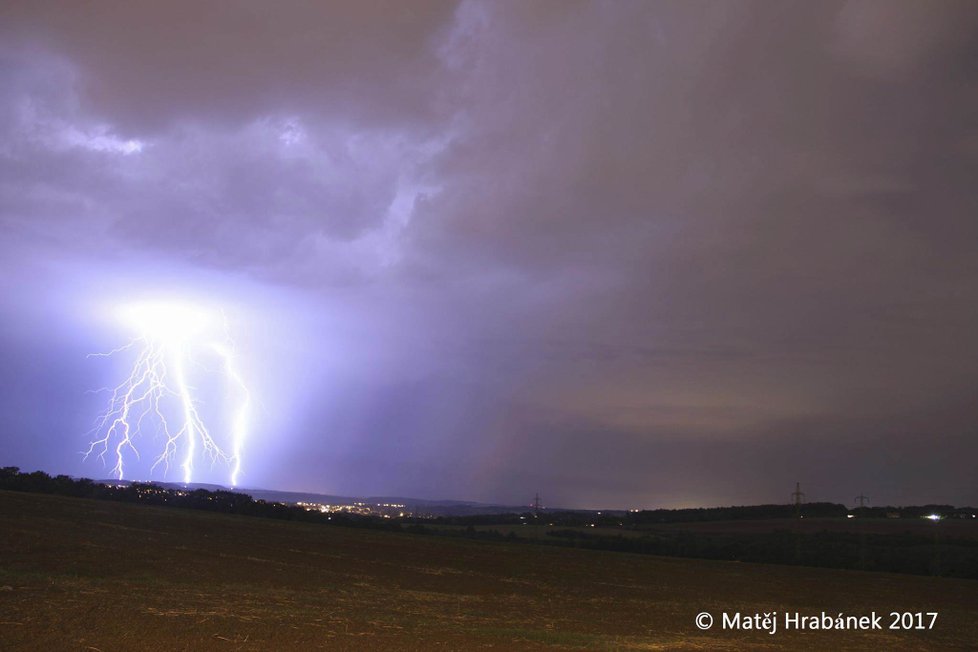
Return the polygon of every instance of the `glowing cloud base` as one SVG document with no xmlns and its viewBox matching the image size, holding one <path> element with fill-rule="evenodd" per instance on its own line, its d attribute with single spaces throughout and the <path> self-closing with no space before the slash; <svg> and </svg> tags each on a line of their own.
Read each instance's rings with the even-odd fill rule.
<svg viewBox="0 0 978 652">
<path fill-rule="evenodd" d="M 182 303 L 139 303 L 125 306 L 118 311 L 118 317 L 137 334 L 130 343 L 111 352 L 94 356 L 112 356 L 135 351 L 136 359 L 127 378 L 114 388 L 106 410 L 97 420 L 85 458 L 95 455 L 105 463 L 107 457 L 113 460 L 112 474 L 121 480 L 125 478 L 128 455 L 140 459 L 137 443 L 151 426 L 162 446 L 153 460 L 150 472 L 162 467 L 163 477 L 179 458 L 184 483 L 192 483 L 194 465 L 199 457 L 228 466 L 230 486 L 237 486 L 250 413 L 251 395 L 237 367 L 234 347 L 221 313 Z M 207 372 L 207 361 L 220 363 L 220 372 L 211 371 L 208 376 L 219 373 L 223 378 L 231 414 L 226 420 L 224 437 L 215 437 L 201 416 L 196 389 L 191 383 L 190 373 Z"/>
</svg>

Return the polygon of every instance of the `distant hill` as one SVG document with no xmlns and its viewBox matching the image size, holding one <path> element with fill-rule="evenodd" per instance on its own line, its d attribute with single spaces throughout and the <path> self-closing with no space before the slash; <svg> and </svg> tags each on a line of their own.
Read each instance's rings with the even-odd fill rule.
<svg viewBox="0 0 978 652">
<path fill-rule="evenodd" d="M 192 483 L 188 485 L 182 483 L 166 482 L 153 482 L 148 483 L 175 490 L 190 489 L 202 489 L 210 491 L 230 491 L 250 495 L 253 499 L 292 504 L 301 502 L 337 505 L 347 505 L 357 503 L 364 503 L 369 505 L 388 504 L 404 505 L 406 509 L 413 511 L 423 511 L 428 514 L 440 516 L 462 516 L 482 514 L 505 514 L 531 511 L 527 506 L 500 505 L 458 500 L 436 500 L 394 496 L 346 496 L 314 493 L 282 491 L 257 488 L 230 488 L 220 485 L 205 483 Z M 131 484 L 130 480 L 97 480 L 105 484 Z"/>
</svg>

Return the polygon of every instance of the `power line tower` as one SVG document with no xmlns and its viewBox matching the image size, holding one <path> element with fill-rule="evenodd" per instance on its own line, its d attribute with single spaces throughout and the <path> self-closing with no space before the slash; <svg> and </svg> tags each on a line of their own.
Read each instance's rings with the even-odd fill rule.
<svg viewBox="0 0 978 652">
<path fill-rule="evenodd" d="M 801 516 L 800 512 L 803 499 L 805 495 L 800 488 L 800 482 L 796 482 L 796 486 L 795 491 L 791 493 L 791 494 L 795 507 L 796 518 Z"/>
<path fill-rule="evenodd" d="M 538 518 L 541 510 L 541 506 L 539 493 L 537 492 L 535 495 L 533 504 L 532 505 L 535 517 Z"/>
<path fill-rule="evenodd" d="M 858 507 L 861 508 L 865 507 L 865 503 L 869 501 L 869 497 L 862 494 L 859 495 L 854 498 L 858 503 Z"/>
</svg>

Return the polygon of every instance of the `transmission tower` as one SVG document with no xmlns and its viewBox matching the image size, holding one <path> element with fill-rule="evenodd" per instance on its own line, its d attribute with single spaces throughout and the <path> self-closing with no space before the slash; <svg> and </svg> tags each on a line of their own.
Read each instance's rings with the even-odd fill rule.
<svg viewBox="0 0 978 652">
<path fill-rule="evenodd" d="M 800 488 L 800 482 L 796 482 L 796 486 L 795 491 L 790 494 L 792 498 L 795 506 L 795 510 L 796 516 L 800 517 L 800 514 L 802 502 L 805 495 Z"/>
<path fill-rule="evenodd" d="M 858 508 L 863 508 L 870 498 L 862 494 L 859 495 L 854 498 L 858 503 Z"/>
<path fill-rule="evenodd" d="M 534 512 L 534 516 L 538 518 L 541 510 L 541 506 L 539 493 L 538 492 L 535 494 L 534 501 L 532 507 Z"/>
</svg>

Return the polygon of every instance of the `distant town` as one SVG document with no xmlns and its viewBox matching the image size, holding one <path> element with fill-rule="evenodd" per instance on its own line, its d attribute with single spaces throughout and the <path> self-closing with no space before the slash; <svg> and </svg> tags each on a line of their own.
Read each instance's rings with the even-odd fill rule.
<svg viewBox="0 0 978 652">
<path fill-rule="evenodd" d="M 355 502 L 351 504 L 332 504 L 298 501 L 294 504 L 308 511 L 318 512 L 326 514 L 345 513 L 386 518 L 396 517 L 401 518 L 413 516 L 418 517 L 417 513 L 407 512 L 405 504 Z"/>
</svg>

